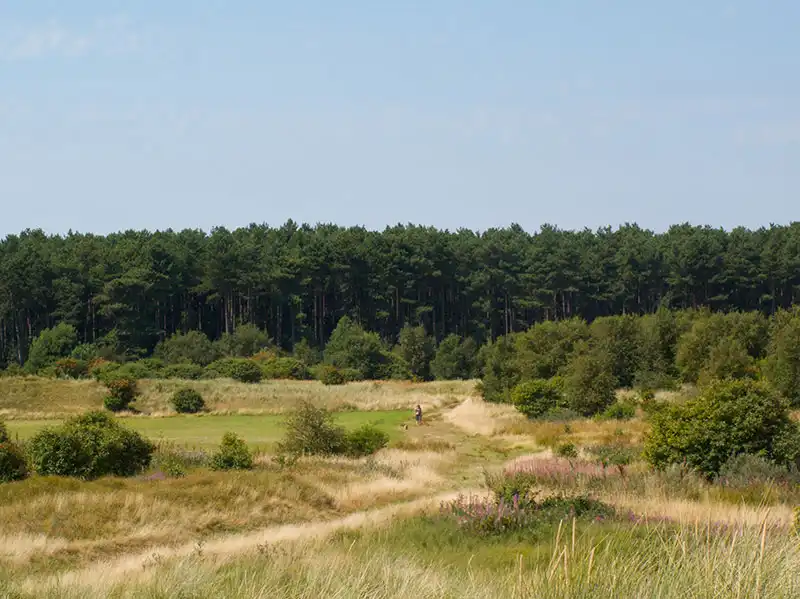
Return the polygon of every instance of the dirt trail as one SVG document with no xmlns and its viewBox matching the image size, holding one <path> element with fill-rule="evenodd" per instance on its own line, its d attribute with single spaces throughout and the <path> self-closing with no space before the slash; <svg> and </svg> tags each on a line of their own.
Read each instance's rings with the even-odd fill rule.
<svg viewBox="0 0 800 599">
<path fill-rule="evenodd" d="M 209 540 L 202 545 L 202 555 L 226 559 L 255 549 L 260 545 L 271 545 L 283 542 L 319 539 L 341 530 L 349 530 L 382 525 L 397 517 L 410 516 L 436 506 L 441 502 L 455 499 L 460 494 L 480 494 L 479 488 L 459 491 L 450 491 L 380 508 L 358 512 L 332 520 L 274 526 L 254 531 L 223 536 Z M 46 578 L 29 578 L 20 587 L 30 592 L 54 585 L 106 588 L 122 582 L 129 582 L 134 578 L 150 577 L 153 569 L 147 567 L 147 563 L 155 563 L 154 555 L 158 561 L 186 557 L 198 550 L 197 543 L 187 543 L 177 547 L 152 547 L 147 550 L 96 563 L 89 567 Z"/>
</svg>

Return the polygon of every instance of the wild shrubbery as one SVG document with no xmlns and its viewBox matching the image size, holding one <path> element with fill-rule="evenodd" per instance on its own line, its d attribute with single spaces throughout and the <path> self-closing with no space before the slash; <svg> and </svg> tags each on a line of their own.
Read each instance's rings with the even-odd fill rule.
<svg viewBox="0 0 800 599">
<path fill-rule="evenodd" d="M 207 371 L 221 377 L 230 378 L 239 382 L 246 383 L 259 383 L 263 378 L 263 373 L 261 368 L 254 361 L 242 358 L 224 358 L 211 363 L 207 368 Z"/>
<path fill-rule="evenodd" d="M 129 409 L 130 405 L 136 398 L 138 394 L 138 389 L 136 380 L 132 378 L 121 377 L 108 380 L 105 383 L 109 393 L 104 400 L 104 405 L 109 411 L 116 412 L 123 411 Z"/>
<path fill-rule="evenodd" d="M 25 479 L 28 474 L 27 458 L 21 448 L 11 441 L 4 423 L 0 420 L 0 482 L 10 482 Z"/>
<path fill-rule="evenodd" d="M 228 432 L 223 435 L 221 444 L 217 452 L 212 455 L 210 464 L 212 469 L 217 470 L 244 470 L 253 468 L 253 457 L 245 442 L 234 433 Z"/>
<path fill-rule="evenodd" d="M 108 414 L 101 412 L 91 412 L 69 420 L 59 427 L 45 429 L 36 434 L 29 443 L 29 456 L 34 470 L 41 475 L 55 475 L 92 479 L 107 475 L 122 476 L 133 476 L 149 465 L 154 446 L 138 433 L 124 427 Z"/>
<path fill-rule="evenodd" d="M 725 463 L 740 454 L 759 455 L 781 466 L 800 466 L 800 427 L 789 418 L 788 404 L 763 383 L 745 380 L 712 383 L 700 396 L 682 403 L 662 405 L 651 414 L 651 431 L 647 436 L 645 444 L 645 456 L 656 469 L 683 463 L 709 477 L 717 476 Z"/>
<path fill-rule="evenodd" d="M 265 361 L 261 366 L 264 379 L 281 380 L 307 380 L 311 377 L 307 366 L 296 358 L 288 357 L 279 357 Z"/>
<path fill-rule="evenodd" d="M 355 431 L 348 433 L 345 429 L 334 422 L 332 413 L 323 408 L 318 408 L 309 402 L 304 402 L 299 408 L 287 417 L 285 438 L 279 443 L 278 450 L 279 455 L 299 456 L 304 455 L 348 455 L 352 457 L 360 457 L 374 453 L 388 444 L 388 435 L 371 425 L 365 425 Z"/>
<path fill-rule="evenodd" d="M 172 397 L 171 402 L 175 410 L 179 413 L 184 413 L 191 414 L 201 412 L 205 407 L 205 402 L 201 394 L 196 390 L 189 388 L 183 388 L 176 391 Z"/>
</svg>

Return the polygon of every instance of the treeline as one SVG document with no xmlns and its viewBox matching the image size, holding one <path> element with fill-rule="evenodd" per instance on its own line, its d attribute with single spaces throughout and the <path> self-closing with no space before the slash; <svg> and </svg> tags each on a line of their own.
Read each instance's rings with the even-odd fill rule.
<svg viewBox="0 0 800 599">
<path fill-rule="evenodd" d="M 329 225 L 299 226 L 291 221 L 276 229 L 261 224 L 235 230 L 160 232 L 129 231 L 105 236 L 74 234 L 50 237 L 37 230 L 9 236 L 0 243 L 0 363 L 26 363 L 30 343 L 44 330 L 62 322 L 74 327 L 81 343 L 100 343 L 111 334 L 131 357 L 150 355 L 159 342 L 176 333 L 200 331 L 214 341 L 248 323 L 268 332 L 272 344 L 289 351 L 301 340 L 322 350 L 343 315 L 393 345 L 406 324 L 421 325 L 438 343 L 453 333 L 481 344 L 540 322 L 579 318 L 589 321 L 609 315 L 654 313 L 660 306 L 676 309 L 707 307 L 715 311 L 757 311 L 768 315 L 789 307 L 800 297 L 800 223 L 752 230 L 739 228 L 732 231 L 685 225 L 674 226 L 661 235 L 630 224 L 617 229 L 565 231 L 547 225 L 532 235 L 517 226 L 478 233 L 466 230 L 453 232 L 415 226 L 396 226 L 380 232 Z"/>
<path fill-rule="evenodd" d="M 674 311 L 662 308 L 651 314 L 601 317 L 591 323 L 578 319 L 540 323 L 523 332 L 502 337 L 482 348 L 478 355 L 484 396 L 488 401 L 513 403 L 532 418 L 563 411 L 591 417 L 612 407 L 619 412 L 615 392 L 619 387 L 639 388 L 646 397 L 655 390 L 676 388 L 685 382 L 704 388 L 720 381 L 761 380 L 789 405 L 800 406 L 800 309 L 782 310 L 769 317 L 759 312 L 714 313 L 707 309 Z"/>
</svg>

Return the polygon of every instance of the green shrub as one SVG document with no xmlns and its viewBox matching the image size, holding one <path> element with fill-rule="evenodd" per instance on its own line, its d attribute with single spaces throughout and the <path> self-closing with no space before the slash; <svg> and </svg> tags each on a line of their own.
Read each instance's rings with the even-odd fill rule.
<svg viewBox="0 0 800 599">
<path fill-rule="evenodd" d="M 73 358 L 61 358 L 55 362 L 56 374 L 57 376 L 75 379 L 82 378 L 88 374 L 88 363 L 84 361 Z"/>
<path fill-rule="evenodd" d="M 243 358 L 253 356 L 270 345 L 270 339 L 268 334 L 255 325 L 251 324 L 244 324 L 236 327 L 233 333 L 224 333 L 220 339 L 214 344 L 218 354 L 229 357 L 239 357 Z"/>
<path fill-rule="evenodd" d="M 202 411 L 205 407 L 205 403 L 201 394 L 196 390 L 189 388 L 183 388 L 176 391 L 172 397 L 172 402 L 173 406 L 178 413 L 196 413 Z"/>
<path fill-rule="evenodd" d="M 590 348 L 584 345 L 578 349 L 568 365 L 565 373 L 564 390 L 567 404 L 570 408 L 584 416 L 592 416 L 603 411 L 615 401 L 615 393 L 617 381 L 612 372 L 613 361 L 610 353 L 601 348 Z"/>
<path fill-rule="evenodd" d="M 257 383 L 261 381 L 263 377 L 262 369 L 256 363 L 251 360 L 240 358 L 225 358 L 211 363 L 207 368 L 208 371 L 222 377 L 230 378 L 243 383 Z"/>
<path fill-rule="evenodd" d="M 62 323 L 52 328 L 43 330 L 31 345 L 25 368 L 29 373 L 37 373 L 46 367 L 53 366 L 58 359 L 69 356 L 71 352 L 78 344 L 77 330 L 71 325 Z"/>
<path fill-rule="evenodd" d="M 211 468 L 215 470 L 232 470 L 236 469 L 240 470 L 251 469 L 253 466 L 253 458 L 245 442 L 234 433 L 228 432 L 224 434 L 219 450 L 211 457 Z"/>
<path fill-rule="evenodd" d="M 373 454 L 388 445 L 389 440 L 389 436 L 384 432 L 372 425 L 367 424 L 347 434 L 346 438 L 347 454 L 353 457 L 361 457 Z"/>
<path fill-rule="evenodd" d="M 767 484 L 777 482 L 791 482 L 792 478 L 797 478 L 784 466 L 779 465 L 761 456 L 745 454 L 740 454 L 730 458 L 721 468 L 717 479 L 722 485 L 738 488 L 744 488 L 758 484 Z"/>
<path fill-rule="evenodd" d="M 7 440 L 5 441 L 0 441 L 0 482 L 10 482 L 25 479 L 28 475 L 28 469 L 26 457 L 23 451 L 17 445 Z"/>
<path fill-rule="evenodd" d="M 307 366 L 296 358 L 286 357 L 280 357 L 264 362 L 261 367 L 264 378 L 278 380 L 307 380 L 311 377 Z"/>
<path fill-rule="evenodd" d="M 372 332 L 366 332 L 363 328 L 345 315 L 340 319 L 332 333 L 324 350 L 324 362 L 338 368 L 352 368 L 359 372 L 360 378 L 369 380 L 381 378 L 386 375 L 386 366 L 389 358 L 384 345 L 379 336 Z"/>
<path fill-rule="evenodd" d="M 154 356 L 161 359 L 168 364 L 177 364 L 189 362 L 204 366 L 213 362 L 219 356 L 218 349 L 206 335 L 199 331 L 190 331 L 185 334 L 176 334 L 160 342 L 155 348 Z"/>
<path fill-rule="evenodd" d="M 417 380 L 428 380 L 430 376 L 430 364 L 434 355 L 435 347 L 433 338 L 428 335 L 423 326 L 412 326 L 407 324 L 400 332 L 397 349 L 400 356 L 406 364 L 412 379 Z"/>
<path fill-rule="evenodd" d="M 697 397 L 680 404 L 662 405 L 651 414 L 651 430 L 645 440 L 645 457 L 654 467 L 662 469 L 671 464 L 685 464 L 709 478 L 716 476 L 727 461 L 739 454 L 760 455 L 779 464 L 785 464 L 800 458 L 800 432 L 797 424 L 790 419 L 787 404 L 763 383 L 749 380 L 714 382 Z"/>
<path fill-rule="evenodd" d="M 340 369 L 330 365 L 323 365 L 318 372 L 318 379 L 325 385 L 340 385 L 345 384 L 346 380 L 341 370 Z"/>
<path fill-rule="evenodd" d="M 108 475 L 121 476 L 132 476 L 149 465 L 155 447 L 138 433 L 122 426 L 113 417 L 103 412 L 90 412 L 69 420 L 59 427 L 45 429 L 36 434 L 29 444 L 29 454 L 34 470 L 41 475 L 69 476 L 90 479 Z"/>
<path fill-rule="evenodd" d="M 206 371 L 204 368 L 196 364 L 188 363 L 184 363 L 180 364 L 167 365 L 162 372 L 162 377 L 168 379 L 197 380 L 203 378 Z"/>
<path fill-rule="evenodd" d="M 470 379 L 473 374 L 475 363 L 476 345 L 472 338 L 462 339 L 458 335 L 452 334 L 443 339 L 436 351 L 430 366 L 432 375 L 438 380 Z"/>
<path fill-rule="evenodd" d="M 482 348 L 480 355 L 483 362 L 483 374 L 480 387 L 480 391 L 485 401 L 497 403 L 509 403 L 511 399 L 511 390 L 522 380 L 512 336 L 499 337 L 495 343 L 488 344 Z"/>
<path fill-rule="evenodd" d="M 305 455 L 328 455 L 341 454 L 347 452 L 347 441 L 344 429 L 333 422 L 333 414 L 324 408 L 318 408 L 306 400 L 301 406 L 287 417 L 285 438 L 279 443 L 278 453 L 282 454 Z"/>
<path fill-rule="evenodd" d="M 132 378 L 114 378 L 104 382 L 110 394 L 105 398 L 104 403 L 105 407 L 112 412 L 116 412 L 124 410 L 128 408 L 130 403 L 136 399 L 138 392 L 136 380 Z"/>
<path fill-rule="evenodd" d="M 636 415 L 636 408 L 633 404 L 623 401 L 618 400 L 607 408 L 600 414 L 600 418 L 604 420 L 630 420 Z"/>
<path fill-rule="evenodd" d="M 560 379 L 536 379 L 520 383 L 511 390 L 511 401 L 518 410 L 529 418 L 538 418 L 558 407 L 562 401 L 562 385 Z"/>
</svg>

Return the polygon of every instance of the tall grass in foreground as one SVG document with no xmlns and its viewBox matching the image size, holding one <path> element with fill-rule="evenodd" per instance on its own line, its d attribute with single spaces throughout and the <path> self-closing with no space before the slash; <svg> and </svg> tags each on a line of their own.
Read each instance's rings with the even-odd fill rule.
<svg viewBox="0 0 800 599">
<path fill-rule="evenodd" d="M 509 555 L 501 567 L 479 559 L 456 565 L 445 556 L 435 557 L 403 541 L 403 535 L 372 534 L 322 543 L 259 547 L 249 555 L 227 562 L 201 555 L 202 549 L 184 560 L 166 564 L 154 558 L 135 577 L 113 588 L 69 587 L 34 588 L 25 584 L 30 594 L 14 593 L 6 586 L 7 597 L 125 598 L 211 597 L 315 599 L 319 597 L 390 599 L 435 599 L 596 598 L 600 597 L 686 599 L 699 598 L 788 599 L 800 596 L 800 539 L 795 535 L 769 533 L 766 529 L 731 528 L 721 531 L 701 526 L 655 526 L 645 530 L 635 525 L 603 530 L 599 538 L 590 533 L 591 526 L 564 522 L 534 555 Z"/>
</svg>

